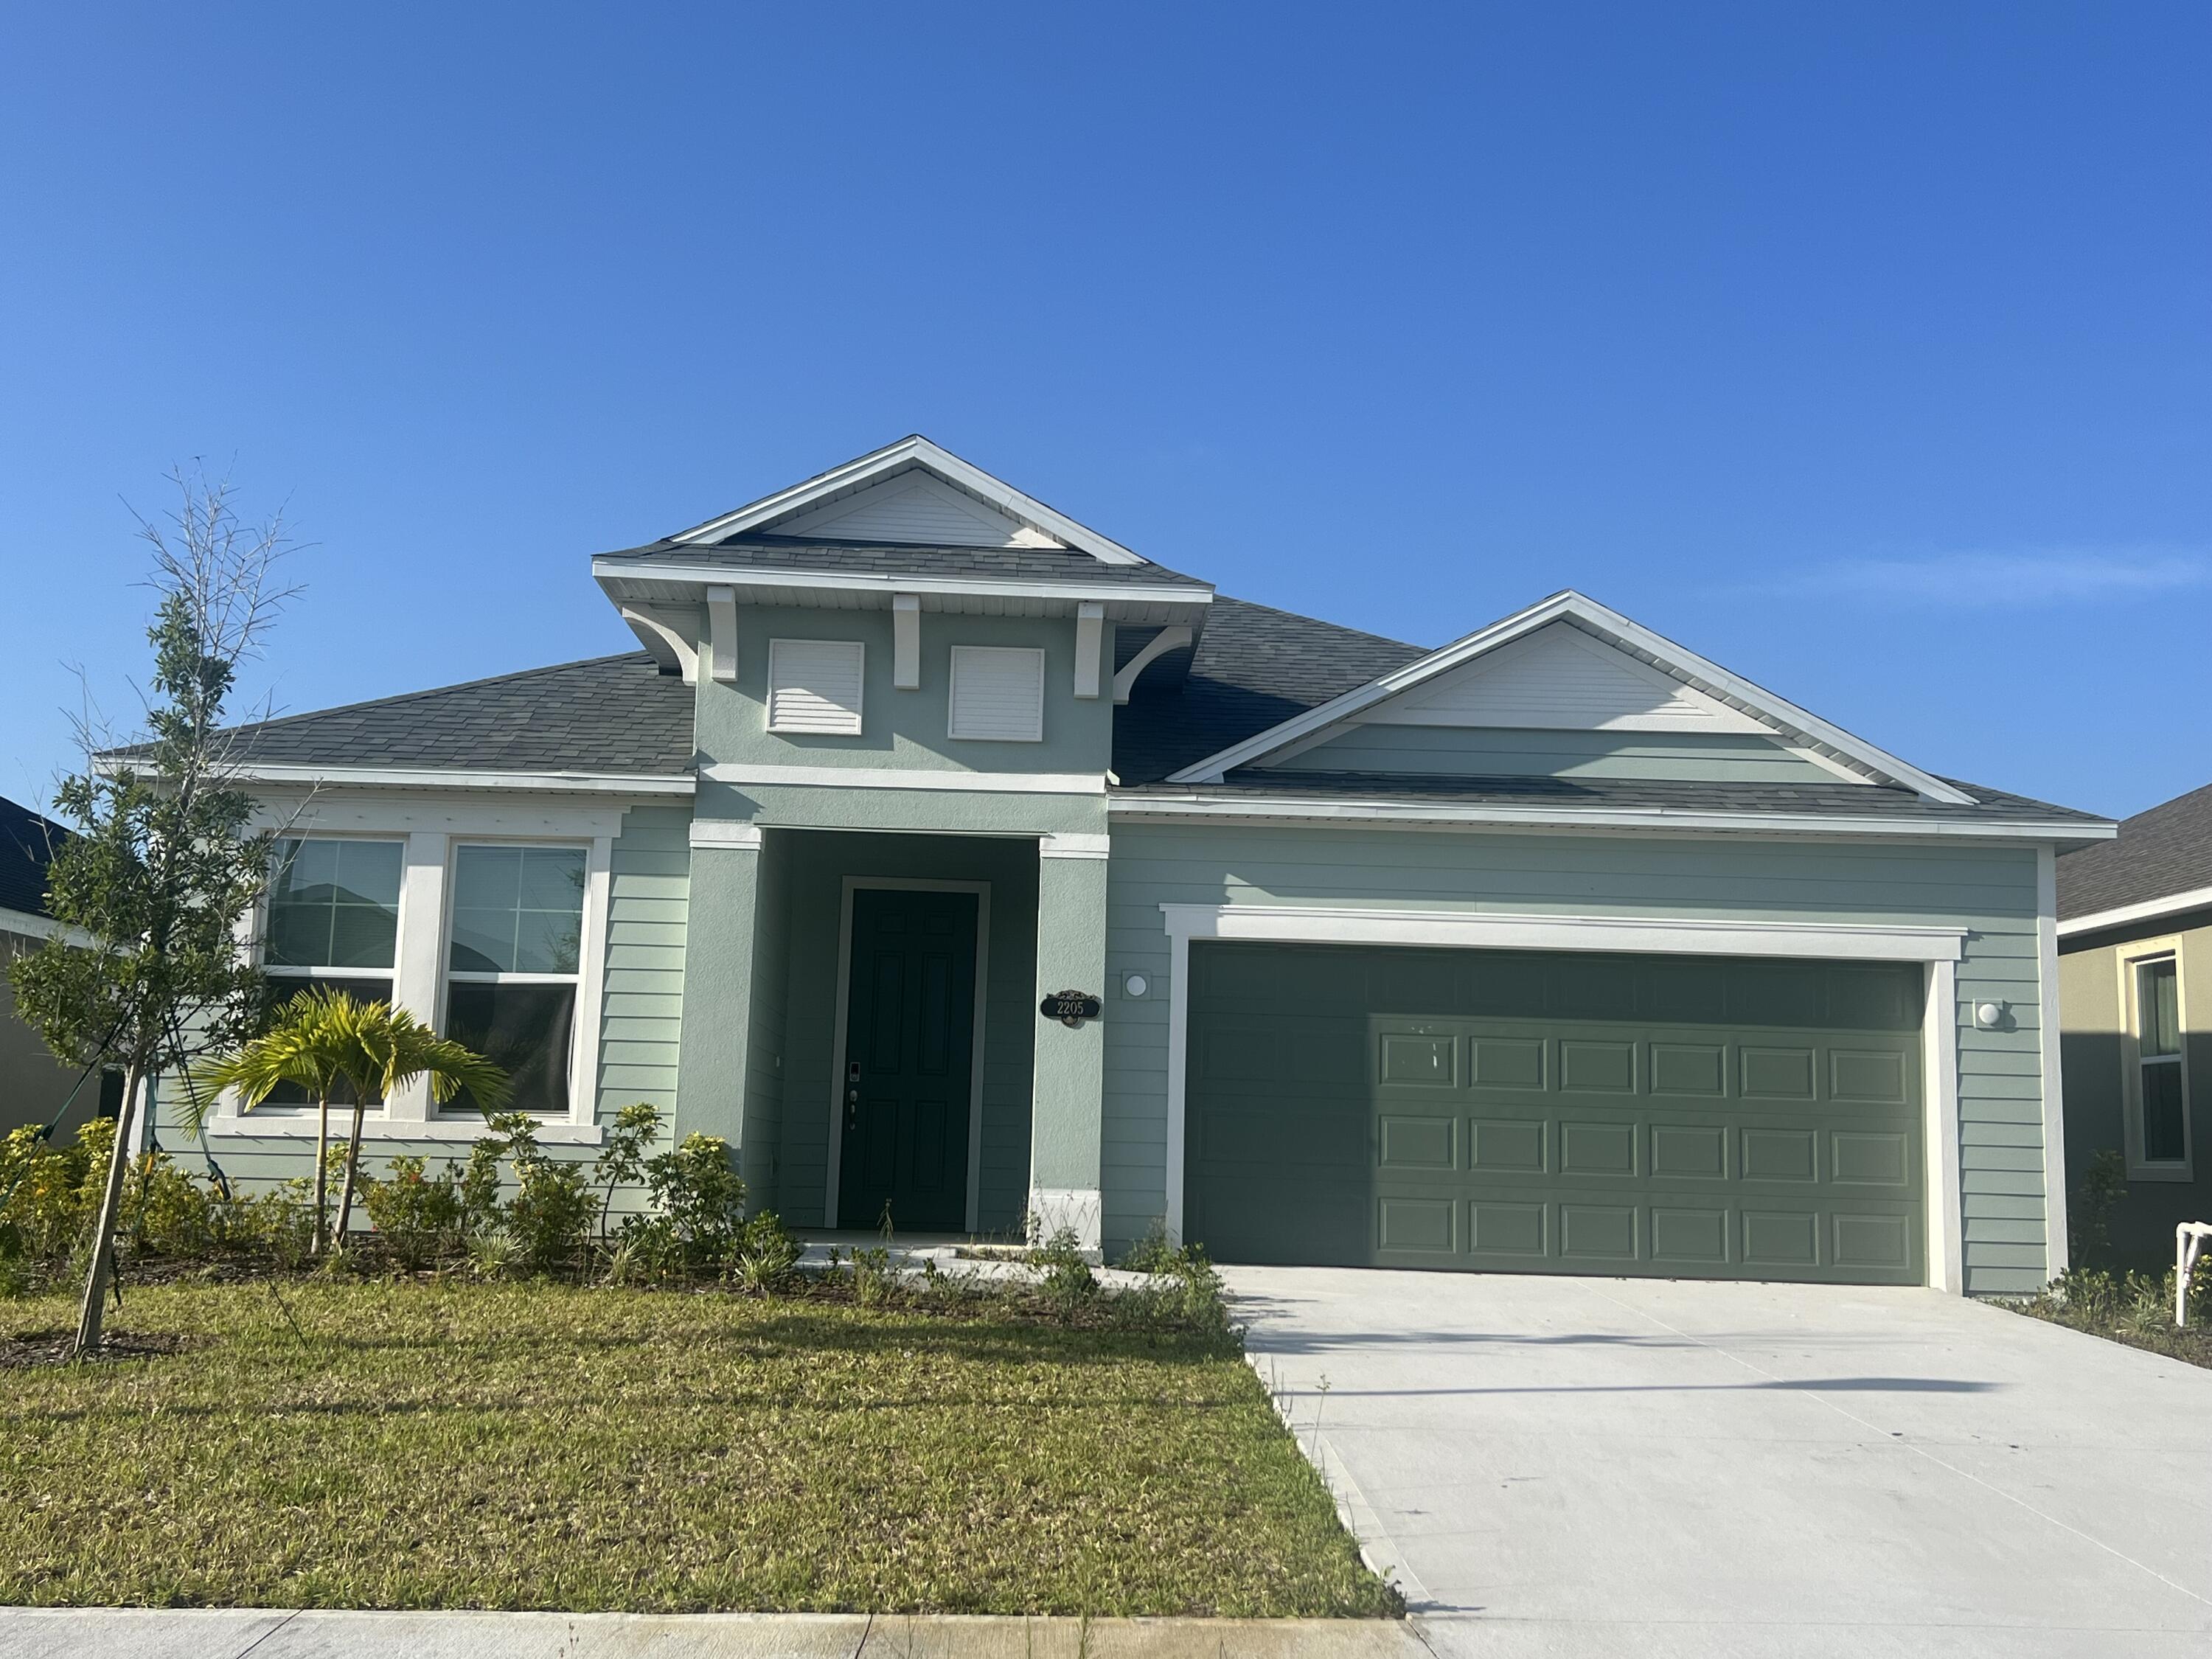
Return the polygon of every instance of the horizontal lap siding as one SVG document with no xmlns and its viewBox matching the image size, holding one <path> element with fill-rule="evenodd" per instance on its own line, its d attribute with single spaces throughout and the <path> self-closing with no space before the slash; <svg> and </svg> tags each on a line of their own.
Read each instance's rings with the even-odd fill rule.
<svg viewBox="0 0 2212 1659">
<path fill-rule="evenodd" d="M 609 942 L 602 1012 L 597 1115 L 607 1122 L 625 1105 L 642 1100 L 673 1120 L 680 1030 L 690 860 L 688 807 L 640 807 L 628 812 L 611 850 Z"/>
<path fill-rule="evenodd" d="M 1957 985 L 1965 1261 L 1969 1291 L 1998 1293 L 2033 1289 L 2043 1279 L 2042 1117 L 2034 853 L 2031 848 L 1803 842 L 1639 835 L 1534 836 L 1122 823 L 1114 829 L 1109 892 L 1109 984 L 1114 988 L 1107 1038 L 1103 1176 L 1109 1249 L 1136 1236 L 1164 1210 L 1170 957 L 1160 904 L 1287 903 L 1656 917 L 1960 927 L 1969 930 Z M 1972 1026 L 1972 1005 L 1989 1000 L 2008 1004 L 2007 1029 L 1982 1032 Z M 1128 999 L 1121 984 L 1133 972 L 1152 981 L 1146 998 Z"/>
</svg>

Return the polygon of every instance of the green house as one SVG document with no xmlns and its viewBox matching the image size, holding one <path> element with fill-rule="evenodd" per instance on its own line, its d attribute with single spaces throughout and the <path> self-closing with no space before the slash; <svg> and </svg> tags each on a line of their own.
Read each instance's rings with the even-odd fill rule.
<svg viewBox="0 0 2212 1659">
<path fill-rule="evenodd" d="M 1931 1285 L 1981 1293 L 2030 1289 L 2065 1263 L 2057 1009 L 2054 854 L 2112 834 L 2100 819 L 1922 771 L 1580 594 L 1564 592 L 1432 651 L 1218 595 L 915 436 L 691 529 L 592 560 L 591 574 L 639 649 L 263 724 L 243 733 L 249 778 L 288 839 L 258 939 L 272 977 L 347 981 L 392 998 L 508 1063 L 548 1144 L 586 1158 L 619 1107 L 642 1099 L 736 1146 L 753 1194 L 799 1226 L 1004 1235 L 1066 1228 L 1109 1255 L 1157 1222 L 1226 1261 Z M 307 1115 L 280 1106 L 214 1117 L 210 1144 L 234 1174 L 282 1176 L 306 1162 Z M 378 1152 L 459 1154 L 477 1123 L 415 1092 L 371 1115 Z"/>
</svg>

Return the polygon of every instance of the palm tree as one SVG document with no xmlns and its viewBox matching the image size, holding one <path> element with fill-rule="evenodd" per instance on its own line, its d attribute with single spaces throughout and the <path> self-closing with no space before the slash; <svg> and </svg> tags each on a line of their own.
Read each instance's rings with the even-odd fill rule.
<svg viewBox="0 0 2212 1659">
<path fill-rule="evenodd" d="M 511 1091 L 505 1072 L 459 1042 L 442 1038 L 405 1011 L 394 1011 L 386 1000 L 363 1001 L 341 989 L 313 987 L 283 1005 L 268 1031 L 195 1070 L 185 1124 L 188 1135 L 198 1133 L 204 1100 L 235 1089 L 244 1111 L 258 1107 L 280 1085 L 291 1084 L 311 1091 L 319 1103 L 319 1125 L 315 1174 L 315 1253 L 320 1253 L 325 1235 L 342 1240 L 349 1224 L 368 1099 L 386 1099 L 417 1076 L 429 1076 L 434 1099 L 443 1103 L 465 1087 L 488 1109 L 503 1103 Z M 341 1084 L 351 1097 L 353 1109 L 339 1212 L 334 1229 L 327 1226 L 326 1172 L 330 1103 Z"/>
<path fill-rule="evenodd" d="M 313 1178 L 315 1226 L 310 1253 L 319 1253 L 325 1224 L 330 1109 L 334 1093 L 349 1079 L 348 1063 L 353 1042 L 355 1000 L 345 991 L 313 986 L 295 994 L 277 1010 L 267 1031 L 226 1055 L 220 1055 L 194 1068 L 181 1111 L 187 1138 L 198 1138 L 209 1103 L 225 1090 L 236 1090 L 242 1111 L 252 1111 L 281 1085 L 291 1085 L 308 1093 L 318 1107 L 318 1131 Z"/>
<path fill-rule="evenodd" d="M 465 1089 L 485 1114 L 506 1103 L 513 1090 L 506 1070 L 455 1040 L 441 1036 L 410 1012 L 379 1000 L 359 1009 L 354 1046 L 368 1066 L 355 1079 L 355 1103 L 339 1208 L 332 1239 L 343 1240 L 348 1229 L 363 1127 L 364 1103 L 372 1089 L 384 1101 L 418 1077 L 428 1077 L 433 1101 L 441 1105 Z"/>
</svg>

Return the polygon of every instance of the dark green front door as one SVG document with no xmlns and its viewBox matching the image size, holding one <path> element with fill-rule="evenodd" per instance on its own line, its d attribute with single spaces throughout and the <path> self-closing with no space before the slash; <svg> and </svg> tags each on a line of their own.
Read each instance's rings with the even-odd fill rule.
<svg viewBox="0 0 2212 1659">
<path fill-rule="evenodd" d="M 1917 964 L 1207 943 L 1193 945 L 1187 1079 L 1186 1231 L 1222 1261 L 1868 1283 L 1923 1283 L 1925 1250 L 1920 1048 L 1921 970 Z"/>
<path fill-rule="evenodd" d="M 839 1190 L 839 1218 L 847 1226 L 875 1226 L 887 1218 L 904 1231 L 957 1231 L 967 1223 L 967 1177 L 976 966 L 977 896 L 965 892 L 863 888 L 854 892 Z"/>
</svg>

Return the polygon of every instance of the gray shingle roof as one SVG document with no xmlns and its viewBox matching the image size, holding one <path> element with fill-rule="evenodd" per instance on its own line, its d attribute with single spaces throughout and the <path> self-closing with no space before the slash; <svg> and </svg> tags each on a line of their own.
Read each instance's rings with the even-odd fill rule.
<svg viewBox="0 0 2212 1659">
<path fill-rule="evenodd" d="M 236 729 L 241 758 L 266 764 L 609 773 L 623 775 L 682 775 L 694 759 L 694 690 L 678 677 L 660 675 L 649 655 L 634 651 L 274 720 Z"/>
<path fill-rule="evenodd" d="M 2059 916 L 2063 921 L 2212 886 L 2212 785 L 2207 785 L 2120 822 L 2118 839 L 2067 854 L 2057 866 Z"/>
<path fill-rule="evenodd" d="M 0 797 L 0 908 L 37 915 L 50 915 L 46 901 L 46 871 L 52 850 L 70 836 L 67 829 L 13 801 Z"/>
<path fill-rule="evenodd" d="M 913 545 L 747 533 L 706 544 L 663 541 L 599 556 L 600 560 L 641 564 L 665 562 L 735 570 L 787 570 L 897 577 L 924 575 L 960 579 L 1054 582 L 1087 586 L 1141 586 L 1170 583 L 1209 589 L 1212 585 L 1150 562 L 1131 565 L 1110 564 L 1076 549 Z"/>
<path fill-rule="evenodd" d="M 1161 785 L 1121 792 L 1127 795 L 1199 795 L 1212 799 L 1344 798 L 1401 803 L 1796 815 L 1969 822 L 2031 819 L 2098 824 L 2095 816 L 1949 779 L 1978 799 L 1972 805 L 1931 802 L 1903 787 L 1848 783 L 1770 783 L 1534 776 L 1472 776 L 1249 769 L 1233 772 L 1218 785 Z"/>
<path fill-rule="evenodd" d="M 1152 782 L 1425 654 L 1427 649 L 1245 601 L 1218 596 L 1213 601 L 1180 692 L 1172 690 L 1172 673 L 1162 674 L 1156 690 L 1150 671 L 1115 719 L 1114 771 L 1125 785 Z"/>
</svg>

